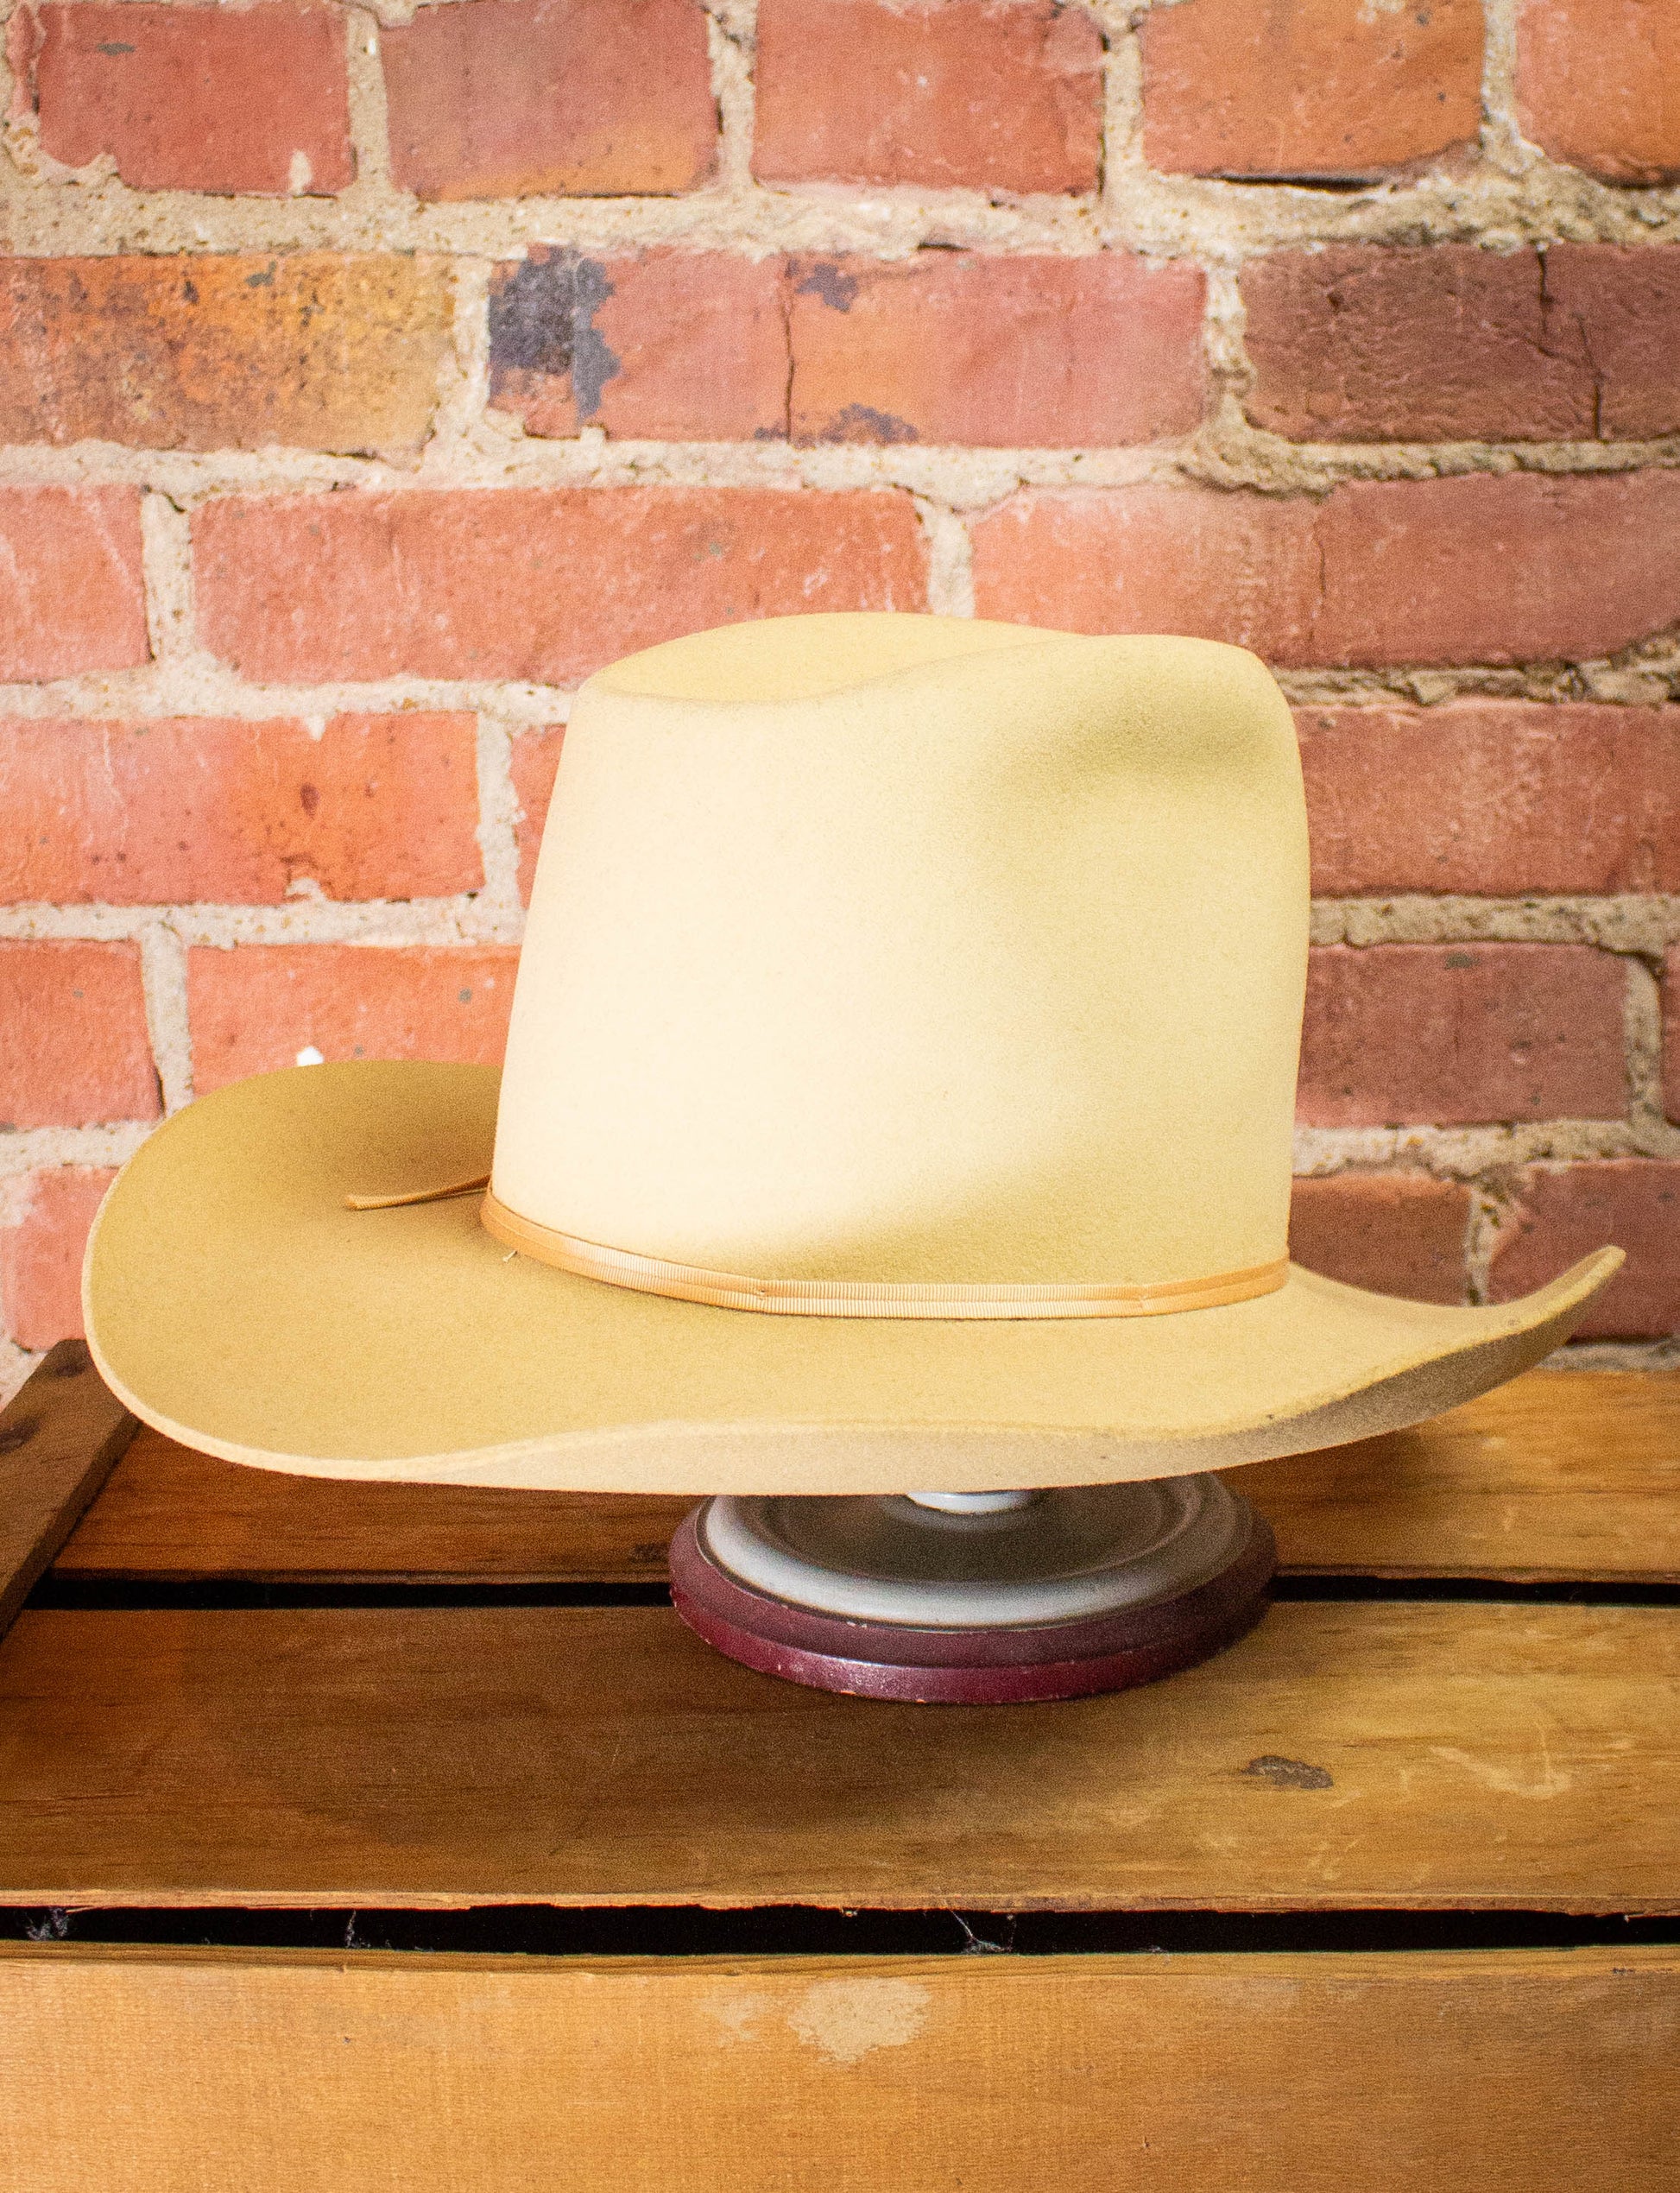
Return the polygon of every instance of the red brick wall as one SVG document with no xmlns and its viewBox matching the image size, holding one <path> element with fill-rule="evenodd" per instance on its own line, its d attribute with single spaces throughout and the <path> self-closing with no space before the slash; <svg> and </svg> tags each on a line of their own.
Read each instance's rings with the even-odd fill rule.
<svg viewBox="0 0 1680 2193">
<path fill-rule="evenodd" d="M 1501 1298 L 1610 1236 L 1632 1254 L 1590 1333 L 1649 1348 L 1680 1326 L 1680 9 L 1659 0 L 453 0 L 375 13 L 316 0 L 0 0 L 9 69 L 0 180 L 0 1387 L 75 1320 L 79 1243 L 110 1169 L 192 1092 L 305 1055 L 497 1055 L 530 870 L 572 690 L 603 659 L 707 622 L 821 605 L 925 607 L 1101 630 L 1184 629 L 1246 641 L 1274 664 L 1298 709 L 1315 832 L 1315 954 L 1302 1079 L 1297 1251 L 1327 1271 L 1444 1301 Z"/>
</svg>

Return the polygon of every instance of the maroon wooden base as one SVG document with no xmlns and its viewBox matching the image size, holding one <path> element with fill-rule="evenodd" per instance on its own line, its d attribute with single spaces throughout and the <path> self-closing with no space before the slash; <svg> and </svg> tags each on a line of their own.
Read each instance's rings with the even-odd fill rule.
<svg viewBox="0 0 1680 2193">
<path fill-rule="evenodd" d="M 754 1669 L 808 1686 L 891 1701 L 980 1704 L 1047 1701 L 1106 1692 L 1147 1683 L 1210 1656 L 1243 1634 L 1261 1616 L 1276 1558 L 1273 1533 L 1264 1519 L 1249 1512 L 1249 1534 L 1238 1554 L 1221 1574 L 1174 1597 L 1106 1616 L 1030 1627 L 929 1628 L 866 1622 L 820 1614 L 749 1588 L 722 1570 L 705 1552 L 698 1536 L 696 1508 L 681 1524 L 669 1550 L 673 1603 L 684 1621 L 716 1650 Z"/>
</svg>

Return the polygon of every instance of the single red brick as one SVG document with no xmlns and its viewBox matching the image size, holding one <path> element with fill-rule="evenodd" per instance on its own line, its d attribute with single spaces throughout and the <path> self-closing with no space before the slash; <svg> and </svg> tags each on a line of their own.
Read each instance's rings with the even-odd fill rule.
<svg viewBox="0 0 1680 2193">
<path fill-rule="evenodd" d="M 381 31 L 393 168 L 397 182 L 428 201 L 559 194 L 669 194 L 692 190 L 708 179 L 716 158 L 717 117 L 711 85 L 705 16 L 697 0 L 477 0 L 470 7 L 422 7 L 410 23 Z"/>
<path fill-rule="evenodd" d="M 519 890 L 521 902 L 528 906 L 536 863 L 561 753 L 564 727 L 553 726 L 516 736 L 512 742 L 512 779 L 519 809 L 515 831 L 519 866 Z"/>
<path fill-rule="evenodd" d="M 1102 41 L 1095 22 L 1079 9 L 1042 0 L 761 0 L 757 21 L 755 174 L 772 182 L 824 180 L 988 188 L 1014 193 L 1086 192 L 1097 186 L 1101 162 Z"/>
<path fill-rule="evenodd" d="M 1290 1254 L 1297 1264 L 1350 1285 L 1409 1299 L 1449 1304 L 1462 1303 L 1466 1290 L 1465 1251 L 1471 1198 L 1467 1187 L 1418 1174 L 1345 1174 L 1295 1181 L 1290 1217 Z"/>
<path fill-rule="evenodd" d="M 1525 0 L 1518 18 L 1516 86 L 1520 122 L 1526 135 L 1556 160 L 1580 167 L 1614 184 L 1657 184 L 1680 179 L 1680 14 L 1670 0 Z"/>
<path fill-rule="evenodd" d="M 129 943 L 0 941 L 0 1128 L 25 1128 L 53 1125 L 77 1126 L 158 1117 L 161 1107 L 147 1025 L 138 949 Z"/>
<path fill-rule="evenodd" d="M 1153 267 L 1117 250 L 1076 257 L 1011 257 L 938 251 L 894 264 L 856 259 L 797 261 L 791 273 L 792 433 L 801 441 L 906 441 L 1060 447 L 1136 442 L 1191 432 L 1203 417 L 1207 384 L 1202 333 L 1206 280 L 1184 262 Z"/>
<path fill-rule="evenodd" d="M 0 806 L 10 825 L 0 841 L 0 900 L 50 901 L 275 903 L 306 878 L 332 899 L 408 899 L 477 889 L 483 881 L 477 834 L 476 725 L 471 715 L 335 716 L 318 741 L 301 722 L 151 718 L 118 722 L 0 720 Z"/>
<path fill-rule="evenodd" d="M 0 259 L 0 441 L 65 444 L 92 438 L 147 447 L 202 450 L 280 444 L 363 453 L 415 452 L 428 434 L 436 406 L 439 364 L 450 342 L 451 294 L 442 263 L 407 256 L 309 254 Z"/>
<path fill-rule="evenodd" d="M 1680 620 L 1680 471 L 1657 469 L 1596 477 L 1477 474 L 1417 482 L 1350 483 L 1322 501 L 1160 485 L 1024 494 L 979 521 L 973 533 L 977 614 L 1086 631 L 1180 631 L 1243 643 L 1279 664 L 1419 665 L 1589 659 L 1614 653 Z"/>
<path fill-rule="evenodd" d="M 1297 711 L 1311 823 L 1315 891 L 1326 895 L 1418 892 L 1511 897 L 1532 893 L 1680 893 L 1680 709 L 1470 701 L 1430 707 L 1303 708 Z"/>
<path fill-rule="evenodd" d="M 191 950 L 187 984 L 194 1090 L 199 1094 L 252 1074 L 294 1065 L 304 1051 L 318 1052 L 325 1060 L 404 1058 L 497 1065 L 504 1047 L 518 952 L 508 947 L 380 948 L 332 944 Z"/>
<path fill-rule="evenodd" d="M 1680 432 L 1680 381 L 1673 363 L 1680 345 L 1680 250 L 1562 244 L 1550 247 L 1544 257 L 1550 325 L 1569 321 L 1581 330 L 1597 379 L 1595 432 L 1605 439 L 1649 439 Z"/>
<path fill-rule="evenodd" d="M 1636 1340 L 1664 1337 L 1680 1328 L 1680 1162 L 1619 1159 L 1565 1166 L 1529 1168 L 1519 1176 L 1517 1200 L 1494 1244 L 1490 1276 L 1492 1299 L 1508 1301 L 1545 1284 L 1581 1258 L 1607 1245 L 1621 1247 L 1628 1257 L 1624 1268 L 1592 1301 L 1575 1330 L 1575 1339 Z"/>
<path fill-rule="evenodd" d="M 1320 948 L 1311 955 L 1298 1108 L 1301 1121 L 1317 1126 L 1434 1123 L 1447 1125 L 1623 1115 L 1626 1107 L 1623 1031 L 1624 974 L 1619 959 L 1586 946 L 1499 943 L 1472 946 L 1407 945 Z"/>
<path fill-rule="evenodd" d="M 569 250 L 534 247 L 525 260 L 497 269 L 489 303 L 490 402 L 521 417 L 529 434 L 568 437 L 589 423 L 618 437 L 721 440 L 784 437 L 787 428 L 788 346 L 780 260 L 752 261 L 729 253 L 661 250 L 594 260 Z"/>
<path fill-rule="evenodd" d="M 973 538 L 976 611 L 980 616 L 1078 631 L 1177 633 L 1228 641 L 1281 663 L 1311 659 L 1311 627 L 1320 581 L 1314 504 L 1306 500 L 1150 484 L 1108 491 L 1031 492 L 1018 496 L 976 523 Z"/>
<path fill-rule="evenodd" d="M 111 1169 L 67 1166 L 31 1174 L 22 1184 L 11 1221 L 0 1233 L 0 1311 L 7 1335 L 22 1348 L 43 1350 L 62 1338 L 82 1336 L 80 1279 L 86 1238 L 104 1193 L 116 1175 Z"/>
<path fill-rule="evenodd" d="M 1323 606 L 1313 627 L 1312 660 L 1358 665 L 1586 659 L 1609 654 L 1680 620 L 1680 471 L 1655 470 L 1599 477 L 1477 474 L 1430 481 L 1352 483 L 1328 497 L 1317 528 L 1325 567 Z"/>
<path fill-rule="evenodd" d="M 1245 407 L 1254 423 L 1292 438 L 1315 440 L 1649 439 L 1680 429 L 1680 386 L 1671 363 L 1680 337 L 1680 251 L 1566 245 L 1503 256 L 1468 246 L 1437 245 L 1424 250 L 1381 250 L 1352 246 L 1278 254 L 1250 262 L 1241 275 L 1247 351 L 1256 376 Z"/>
<path fill-rule="evenodd" d="M 654 641 L 726 623 L 805 610 L 923 607 L 927 553 L 909 496 L 891 490 L 841 492 L 661 488 L 537 490 L 229 498 L 205 505 L 193 522 L 199 629 L 212 651 L 255 679 L 374 679 L 401 672 L 445 679 L 519 678 L 563 683 Z"/>
<path fill-rule="evenodd" d="M 1248 263 L 1241 275 L 1247 353 L 1256 375 L 1245 407 L 1254 422 L 1280 434 L 1309 440 L 1559 439 L 1588 438 L 1596 432 L 1595 374 L 1582 326 L 1569 316 L 1547 311 L 1544 259 L 1533 250 L 1503 256 L 1469 246 L 1438 245 L 1426 249 L 1385 250 L 1350 246 L 1273 255 Z"/>
<path fill-rule="evenodd" d="M 23 6 L 13 18 L 9 49 L 15 77 L 39 109 L 41 148 L 53 159 L 75 167 L 108 154 L 123 181 L 137 189 L 178 189 L 268 194 L 331 194 L 348 186 L 355 174 L 349 130 L 344 19 L 338 11 L 284 3 L 238 9 L 164 7 L 124 3 Z"/>
<path fill-rule="evenodd" d="M 1158 169 L 1216 175 L 1359 179 L 1474 141 L 1480 130 L 1483 34 L 1481 0 L 1431 0 L 1430 6 L 1371 4 L 1371 0 L 1182 0 L 1182 4 L 1152 9 L 1141 24 L 1145 154 Z"/>
<path fill-rule="evenodd" d="M 149 659 L 137 493 L 128 488 L 0 488 L 0 679 L 27 681 L 139 666 Z"/>
</svg>

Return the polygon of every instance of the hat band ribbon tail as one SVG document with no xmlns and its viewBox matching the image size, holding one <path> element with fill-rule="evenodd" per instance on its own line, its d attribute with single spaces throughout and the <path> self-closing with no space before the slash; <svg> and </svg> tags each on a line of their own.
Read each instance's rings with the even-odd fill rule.
<svg viewBox="0 0 1680 2193">
<path fill-rule="evenodd" d="M 938 1319 L 1019 1319 L 1150 1316 L 1239 1302 L 1279 1290 L 1288 1277 L 1288 1259 L 1196 1280 L 1138 1285 L 1090 1283 L 963 1283 L 761 1280 L 671 1261 L 593 1243 L 521 1217 L 486 1191 L 479 1216 L 494 1238 L 539 1261 L 584 1278 L 704 1305 L 786 1315 Z"/>
</svg>

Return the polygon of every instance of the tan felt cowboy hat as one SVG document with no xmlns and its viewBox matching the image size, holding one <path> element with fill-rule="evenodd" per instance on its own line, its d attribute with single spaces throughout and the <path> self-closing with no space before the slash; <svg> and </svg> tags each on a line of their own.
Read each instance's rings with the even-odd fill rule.
<svg viewBox="0 0 1680 2193">
<path fill-rule="evenodd" d="M 86 1325 L 100 1372 L 129 1408 L 168 1435 L 233 1460 L 326 1476 L 593 1489 L 823 1493 L 1078 1484 L 1192 1472 L 1331 1443 L 1418 1420 L 1508 1378 L 1553 1349 L 1620 1259 L 1608 1248 L 1515 1304 L 1453 1309 L 1386 1299 L 1287 1265 L 1292 1122 L 1307 945 L 1308 848 L 1297 743 L 1281 692 L 1251 654 L 1201 640 L 1081 637 L 944 618 L 859 614 L 741 625 L 654 648 L 594 677 L 573 711 L 534 888 L 502 1075 L 475 1066 L 363 1063 L 273 1073 L 206 1096 L 165 1124 L 125 1166 L 98 1216 L 85 1268 Z"/>
</svg>

